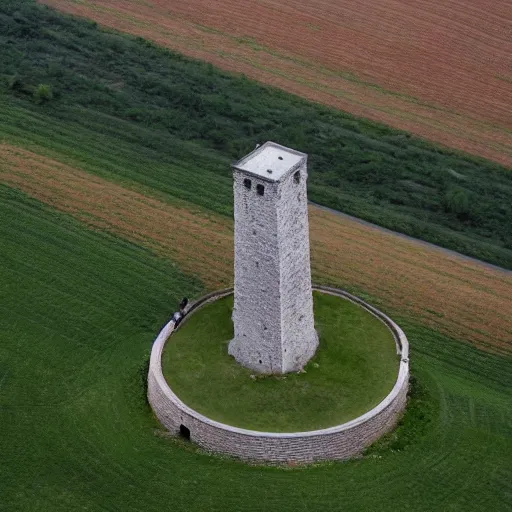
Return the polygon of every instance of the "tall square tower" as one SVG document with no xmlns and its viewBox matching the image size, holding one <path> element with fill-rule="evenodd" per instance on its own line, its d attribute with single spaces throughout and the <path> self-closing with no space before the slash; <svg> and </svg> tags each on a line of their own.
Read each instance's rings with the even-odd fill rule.
<svg viewBox="0 0 512 512">
<path fill-rule="evenodd" d="M 316 351 L 318 339 L 314 326 L 310 263 L 309 232 L 307 202 L 307 155 L 268 141 L 233 165 L 234 188 L 235 244 L 235 278 L 233 318 L 234 326 L 234 337 L 229 346 L 229 352 L 241 364 L 257 372 L 278 374 L 300 370 Z"/>
</svg>

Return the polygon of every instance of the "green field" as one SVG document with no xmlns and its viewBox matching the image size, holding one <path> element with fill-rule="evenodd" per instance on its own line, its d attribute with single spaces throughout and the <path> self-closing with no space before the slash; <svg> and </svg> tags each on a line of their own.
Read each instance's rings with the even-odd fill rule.
<svg viewBox="0 0 512 512">
<path fill-rule="evenodd" d="M 435 146 L 404 133 L 315 104 L 240 77 L 218 71 L 210 65 L 184 58 L 140 39 L 99 30 L 95 23 L 67 17 L 27 0 L 4 0 L 0 5 L 0 140 L 45 150 L 47 154 L 68 160 L 72 165 L 116 181 L 130 180 L 150 193 L 178 197 L 230 216 L 232 212 L 230 162 L 251 151 L 257 142 L 272 140 L 309 153 L 309 199 L 402 232 L 512 269 L 512 173 L 499 165 Z"/>
<path fill-rule="evenodd" d="M 450 339 L 419 323 L 420 318 L 392 313 L 411 341 L 412 394 L 405 417 L 395 432 L 378 442 L 362 458 L 346 462 L 282 468 L 254 466 L 200 452 L 193 444 L 167 437 L 144 399 L 147 362 L 152 341 L 183 296 L 199 297 L 207 286 L 195 275 L 186 275 L 175 262 L 112 235 L 102 233 L 15 190 L 0 184 L 0 511 L 236 511 L 507 511 L 512 509 L 512 358 L 481 351 L 460 339 Z M 93 23 L 65 17 L 27 0 L 0 2 L 0 142 L 18 145 L 172 203 L 180 198 L 227 216 L 232 214 L 230 162 L 267 138 L 310 152 L 310 195 L 317 201 L 512 268 L 512 174 L 496 165 L 443 150 L 388 128 L 347 116 L 167 52 L 141 40 L 99 30 Z M 387 312 L 388 304 L 363 290 L 365 299 Z"/>
<path fill-rule="evenodd" d="M 283 432 L 296 432 L 330 427 L 352 420 L 373 408 L 390 392 L 398 376 L 398 359 L 394 338 L 386 325 L 361 307 L 345 299 L 314 292 L 315 325 L 320 341 L 316 354 L 304 368 L 305 373 L 293 373 L 282 376 L 255 376 L 253 372 L 239 365 L 227 352 L 228 343 L 233 337 L 232 309 L 234 297 L 230 296 L 207 305 L 191 316 L 170 339 L 163 352 L 162 367 L 164 375 L 171 388 L 185 404 L 208 417 L 234 426 L 256 430 Z"/>
<path fill-rule="evenodd" d="M 166 438 L 145 402 L 141 373 L 153 338 L 183 295 L 196 296 L 202 292 L 200 284 L 143 250 L 112 237 L 91 232 L 73 220 L 5 187 L 0 188 L 1 247 L 0 286 L 0 454 L 1 510 L 121 510 L 125 511 L 254 510 L 509 510 L 511 506 L 511 360 L 484 353 L 415 325 L 412 319 L 398 319 L 410 338 L 412 371 L 423 388 L 423 398 L 410 409 L 396 435 L 361 460 L 293 469 L 257 467 L 200 453 L 191 446 Z"/>
</svg>

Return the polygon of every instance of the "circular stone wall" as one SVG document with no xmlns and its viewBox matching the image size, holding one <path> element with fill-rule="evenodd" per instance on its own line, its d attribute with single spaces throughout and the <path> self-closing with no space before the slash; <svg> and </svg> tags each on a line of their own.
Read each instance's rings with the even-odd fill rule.
<svg viewBox="0 0 512 512">
<path fill-rule="evenodd" d="M 148 378 L 148 400 L 159 421 L 172 433 L 177 435 L 185 433 L 191 440 L 206 450 L 226 454 L 248 460 L 272 462 L 297 462 L 301 463 L 332 459 L 337 460 L 345 459 L 355 456 L 381 436 L 392 429 L 405 408 L 409 374 L 408 353 L 408 341 L 402 330 L 388 317 L 360 299 L 341 290 L 320 286 L 313 286 L 315 290 L 342 297 L 358 304 L 385 323 L 393 334 L 398 352 L 401 356 L 397 380 L 391 392 L 375 407 L 363 415 L 344 424 L 320 430 L 294 433 L 278 433 L 254 431 L 230 426 L 213 420 L 202 415 L 185 405 L 171 390 L 162 373 L 161 358 L 164 345 L 175 328 L 172 320 L 163 328 L 154 342 L 151 354 Z M 188 311 L 187 316 L 192 314 L 197 309 L 207 303 L 232 293 L 231 288 L 204 296 L 193 304 Z"/>
</svg>

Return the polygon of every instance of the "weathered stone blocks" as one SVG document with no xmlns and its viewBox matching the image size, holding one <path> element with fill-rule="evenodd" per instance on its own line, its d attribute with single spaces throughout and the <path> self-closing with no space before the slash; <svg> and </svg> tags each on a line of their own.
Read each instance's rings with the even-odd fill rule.
<svg viewBox="0 0 512 512">
<path fill-rule="evenodd" d="M 235 230 L 235 281 L 233 321 L 234 325 L 234 337 L 229 347 L 229 352 L 241 364 L 260 373 L 284 373 L 301 369 L 314 354 L 318 345 L 318 340 L 314 325 L 310 264 L 309 232 L 307 202 L 307 155 L 273 143 L 268 142 L 233 165 Z"/>
<path fill-rule="evenodd" d="M 190 431 L 190 439 L 206 450 L 226 454 L 248 460 L 277 463 L 286 462 L 296 462 L 303 463 L 331 459 L 337 460 L 346 459 L 357 455 L 381 436 L 392 429 L 406 406 L 409 373 L 408 350 L 408 341 L 402 330 L 387 316 L 361 300 L 343 291 L 326 287 L 314 287 L 319 291 L 336 295 L 355 302 L 385 323 L 393 334 L 397 348 L 397 352 L 401 357 L 397 379 L 393 388 L 386 398 L 374 408 L 358 418 L 344 424 L 329 428 L 310 432 L 286 433 L 259 432 L 234 427 L 211 420 L 186 406 L 172 391 L 163 377 L 161 365 L 161 355 L 165 344 L 175 327 L 172 321 L 164 327 L 153 344 L 148 379 L 148 399 L 155 414 L 160 421 L 169 431 L 178 435 L 182 424 Z M 232 293 L 230 290 L 224 290 L 204 297 L 195 303 L 188 314 L 193 314 L 194 310 L 208 302 Z"/>
</svg>

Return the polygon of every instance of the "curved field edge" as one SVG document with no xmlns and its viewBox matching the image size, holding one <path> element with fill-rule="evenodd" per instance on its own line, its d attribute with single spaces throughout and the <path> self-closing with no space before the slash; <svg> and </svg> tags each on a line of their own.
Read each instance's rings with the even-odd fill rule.
<svg viewBox="0 0 512 512">
<path fill-rule="evenodd" d="M 393 315 L 412 315 L 420 322 L 454 337 L 466 340 L 488 350 L 509 352 L 512 329 L 512 279 L 510 275 L 402 238 L 310 206 L 310 230 L 313 278 L 318 282 L 341 287 L 370 298 L 370 302 Z M 232 282 L 233 256 L 233 221 L 184 201 L 167 202 L 161 198 L 141 193 L 137 184 L 125 180 L 125 186 L 105 180 L 64 163 L 18 147 L 0 143 L 0 175 L 3 182 L 75 217 L 91 227 L 111 232 L 132 242 L 143 245 L 162 257 L 173 259 L 187 272 L 198 276 L 209 290 L 230 286 Z"/>
<path fill-rule="evenodd" d="M 116 237 L 92 232 L 68 216 L 8 188 L 0 187 L 0 253 L 3 261 L 0 267 L 0 378 L 2 507 L 8 510 L 135 510 L 159 511 L 171 504 L 174 511 L 197 510 L 342 510 L 446 510 L 477 511 L 488 508 L 499 511 L 510 509 L 510 393 L 511 359 L 482 352 L 410 322 L 406 327 L 412 349 L 413 372 L 427 392 L 429 428 L 425 431 L 405 424 L 395 443 L 357 461 L 286 470 L 267 467 L 255 467 L 202 454 L 168 438 L 154 420 L 144 400 L 141 371 L 153 337 L 167 320 L 170 309 L 185 294 L 202 293 L 199 286 L 170 263 Z"/>
<path fill-rule="evenodd" d="M 391 391 L 397 379 L 399 366 L 393 335 L 386 325 L 363 308 L 345 299 L 314 292 L 315 327 L 319 335 L 319 347 L 302 372 L 293 372 L 280 376 L 259 375 L 240 365 L 228 354 L 227 347 L 233 336 L 232 310 L 233 296 L 224 297 L 202 307 L 189 318 L 167 342 L 162 355 L 162 371 L 169 386 L 182 402 L 204 416 L 232 426 L 253 430 L 272 432 L 301 432 L 331 427 L 353 420 L 377 406 Z"/>
<path fill-rule="evenodd" d="M 101 24 L 140 36 L 189 56 L 210 62 L 228 71 L 241 72 L 252 78 L 313 100 L 408 131 L 437 142 L 498 161 L 505 165 L 512 166 L 512 120 L 508 106 L 512 103 L 511 66 L 512 44 L 504 35 L 509 30 L 505 7 L 498 2 L 488 3 L 483 0 L 455 1 L 432 10 L 432 0 L 424 0 L 413 5 L 408 2 L 384 0 L 355 4 L 346 0 L 306 3 L 295 0 L 285 3 L 240 1 L 216 3 L 200 0 L 182 2 L 175 0 L 140 2 L 136 0 L 121 2 L 114 0 L 41 0 L 47 4 L 69 13 L 90 18 Z"/>
<path fill-rule="evenodd" d="M 236 76 L 220 72 L 212 66 L 188 59 L 133 37 L 99 30 L 92 23 L 65 16 L 28 0 L 8 1 L 0 5 L 0 42 L 5 50 L 0 53 L 0 110 L 4 121 L 0 126 L 1 140 L 44 148 L 48 155 L 67 159 L 94 174 L 117 181 L 130 180 L 168 198 L 180 198 L 227 215 L 232 215 L 232 195 L 229 162 L 249 152 L 257 142 L 270 139 L 309 153 L 309 198 L 375 223 L 511 269 L 512 265 L 512 200 L 512 173 L 495 164 L 446 151 L 382 125 L 365 121 Z"/>
</svg>

